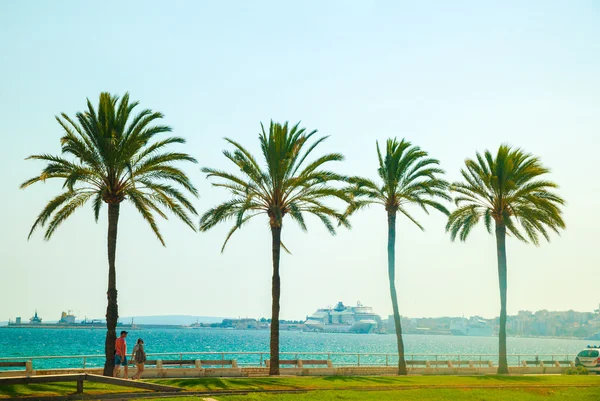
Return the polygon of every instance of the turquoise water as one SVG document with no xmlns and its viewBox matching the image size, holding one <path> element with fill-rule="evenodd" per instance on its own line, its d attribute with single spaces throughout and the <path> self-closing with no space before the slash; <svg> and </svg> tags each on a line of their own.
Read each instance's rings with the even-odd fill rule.
<svg viewBox="0 0 600 401">
<path fill-rule="evenodd" d="M 265 352 L 264 358 L 268 358 L 269 330 L 179 329 L 147 329 L 131 331 L 128 337 L 128 347 L 129 353 L 138 337 L 143 337 L 149 357 L 157 353 L 183 353 L 183 358 L 200 359 L 196 356 L 185 355 L 190 352 Z M 104 349 L 105 331 L 88 329 L 0 329 L 0 357 L 20 358 L 35 356 L 74 355 L 103 355 Z M 292 352 L 301 354 L 310 352 L 337 353 L 396 353 L 395 335 L 367 335 L 336 333 L 318 333 L 282 331 L 280 335 L 280 352 Z M 414 359 L 424 359 L 423 354 L 497 354 L 498 337 L 474 337 L 415 335 L 404 335 L 406 354 L 422 354 Z M 582 340 L 525 338 L 508 338 L 507 343 L 508 354 L 546 355 L 551 354 L 568 355 L 571 359 L 590 342 Z M 76 359 L 33 359 L 33 368 L 68 367 L 82 367 L 82 358 Z M 224 356 L 237 359 L 241 364 L 260 364 L 260 355 L 240 355 Z M 334 364 L 357 364 L 357 355 L 331 355 Z M 362 356 L 361 364 L 385 364 L 385 356 Z M 92 358 L 86 360 L 86 367 L 103 366 L 103 358 Z M 219 359 L 221 354 L 201 357 L 201 359 Z M 158 358 L 160 359 L 178 359 L 178 355 Z M 387 361 L 392 365 L 396 360 L 390 356 Z M 515 357 L 509 363 L 517 363 L 519 358 Z M 480 357 L 485 361 L 494 357 Z"/>
</svg>

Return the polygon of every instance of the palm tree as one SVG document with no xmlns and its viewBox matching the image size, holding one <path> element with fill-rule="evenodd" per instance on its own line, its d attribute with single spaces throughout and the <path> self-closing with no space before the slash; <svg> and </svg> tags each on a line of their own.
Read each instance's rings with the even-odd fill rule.
<svg viewBox="0 0 600 401">
<path fill-rule="evenodd" d="M 395 261 L 396 216 L 399 212 L 424 231 L 420 223 L 408 212 L 407 207 L 411 205 L 420 206 L 427 214 L 429 206 L 449 215 L 448 210 L 435 199 L 451 200 L 446 191 L 448 183 L 437 177 L 445 172 L 438 167 L 440 161 L 428 157 L 428 153 L 404 139 L 399 142 L 395 139 L 387 139 L 385 157 L 383 157 L 377 142 L 377 151 L 379 163 L 378 174 L 381 180 L 380 184 L 365 178 L 353 177 L 348 180 L 355 186 L 350 190 L 354 196 L 354 200 L 348 208 L 347 215 L 363 207 L 372 204 L 379 204 L 385 207 L 387 213 L 388 231 L 388 273 L 398 350 L 398 375 L 407 375 L 400 318 L 395 281 L 396 276 Z"/>
<path fill-rule="evenodd" d="M 449 189 L 459 195 L 454 199 L 458 208 L 449 217 L 446 228 L 454 241 L 458 236 L 461 241 L 465 241 L 472 229 L 482 218 L 488 232 L 492 234 L 492 221 L 495 229 L 501 306 L 500 317 L 499 346 L 499 364 L 498 373 L 504 374 L 508 373 L 506 350 L 506 316 L 507 282 L 506 238 L 507 232 L 522 241 L 539 245 L 540 234 L 549 242 L 548 229 L 557 232 L 565 227 L 560 206 L 564 204 L 564 200 L 551 191 L 559 186 L 552 182 L 539 177 L 550 172 L 547 168 L 543 167 L 539 159 L 518 149 L 501 144 L 495 157 L 487 150 L 484 155 L 476 153 L 476 160 L 467 159 L 461 172 L 464 182 L 454 182 Z"/>
<path fill-rule="evenodd" d="M 298 223 L 302 230 L 307 231 L 303 213 L 314 215 L 319 218 L 331 234 L 335 234 L 335 227 L 331 219 L 337 220 L 339 224 L 349 227 L 346 217 L 323 203 L 328 199 L 340 199 L 347 202 L 349 198 L 344 189 L 331 186 L 331 183 L 340 183 L 345 181 L 345 177 L 321 168 L 328 162 L 343 161 L 343 155 L 335 153 L 326 154 L 305 165 L 306 160 L 316 147 L 328 137 L 321 137 L 308 146 L 309 139 L 316 134 L 316 129 L 308 133 L 304 128 L 299 128 L 299 123 L 290 128 L 287 122 L 283 125 L 271 121 L 268 133 L 262 124 L 259 138 L 265 166 L 261 167 L 257 161 L 242 145 L 231 139 L 224 138 L 234 148 L 233 152 L 226 151 L 222 153 L 239 168 L 242 174 L 238 176 L 227 172 L 209 168 L 202 169 L 208 178 L 214 177 L 220 180 L 214 186 L 228 189 L 232 195 L 231 199 L 207 211 L 200 219 L 200 231 L 207 231 L 219 223 L 233 220 L 233 225 L 226 238 L 221 251 L 223 252 L 229 239 L 245 223 L 253 217 L 264 214 L 268 219 L 272 237 L 272 261 L 273 265 L 272 288 L 272 308 L 270 342 L 270 375 L 279 375 L 280 252 L 282 246 L 287 251 L 281 240 L 283 220 L 286 215 Z"/>
<path fill-rule="evenodd" d="M 169 126 L 154 124 L 164 115 L 147 109 L 132 117 L 132 112 L 139 102 L 129 102 L 129 94 L 121 98 L 101 92 L 97 111 L 87 100 L 88 111 L 77 113 L 75 120 L 63 113 L 55 118 L 64 130 L 64 135 L 61 139 L 62 157 L 46 154 L 34 155 L 27 158 L 48 162 L 41 174 L 24 182 L 21 188 L 53 178 L 64 179 L 63 192 L 48 203 L 32 225 L 29 238 L 39 226 L 46 226 L 44 240 L 49 240 L 57 228 L 78 209 L 91 199 L 95 218 L 97 223 L 103 203 L 108 203 L 108 256 L 109 268 L 107 297 L 108 303 L 106 315 L 107 331 L 105 347 L 106 357 L 104 375 L 112 375 L 118 313 L 115 265 L 117 230 L 121 202 L 128 200 L 133 204 L 164 246 L 164 241 L 156 224 L 154 213 L 166 219 L 163 209 L 171 212 L 195 231 L 195 225 L 188 214 L 197 215 L 196 210 L 177 185 L 197 197 L 197 191 L 183 171 L 172 164 L 181 161 L 196 163 L 195 159 L 186 154 L 166 151 L 168 145 L 186 143 L 182 137 L 171 137 L 151 142 L 156 135 L 172 131 Z"/>
</svg>

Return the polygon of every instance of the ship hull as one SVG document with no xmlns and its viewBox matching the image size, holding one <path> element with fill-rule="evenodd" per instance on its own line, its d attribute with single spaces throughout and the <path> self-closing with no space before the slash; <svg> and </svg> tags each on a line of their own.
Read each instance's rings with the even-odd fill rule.
<svg viewBox="0 0 600 401">
<path fill-rule="evenodd" d="M 316 332 L 333 333 L 350 333 L 367 334 L 372 332 L 378 325 L 374 322 L 358 322 L 352 325 L 337 325 L 331 324 L 327 325 L 319 324 L 314 324 L 306 323 L 305 325 L 307 330 Z"/>
</svg>

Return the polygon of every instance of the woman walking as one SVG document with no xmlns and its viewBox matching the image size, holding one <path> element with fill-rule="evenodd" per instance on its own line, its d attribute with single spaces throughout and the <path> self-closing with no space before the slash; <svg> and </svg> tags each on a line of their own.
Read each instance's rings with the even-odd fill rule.
<svg viewBox="0 0 600 401">
<path fill-rule="evenodd" d="M 144 348 L 144 342 L 140 337 L 137 342 L 132 351 L 131 360 L 136 362 L 137 369 L 137 373 L 131 378 L 134 380 L 140 379 L 141 375 L 144 370 L 144 363 L 146 360 L 146 354 Z"/>
</svg>

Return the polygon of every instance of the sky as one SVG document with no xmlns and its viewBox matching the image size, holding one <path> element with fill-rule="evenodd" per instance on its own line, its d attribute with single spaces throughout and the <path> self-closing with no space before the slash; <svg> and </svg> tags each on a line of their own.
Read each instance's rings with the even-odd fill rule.
<svg viewBox="0 0 600 401">
<path fill-rule="evenodd" d="M 45 320 L 57 320 L 63 310 L 72 310 L 80 317 L 101 318 L 105 315 L 108 268 L 106 247 L 107 207 L 96 225 L 90 204 L 80 210 L 59 228 L 49 242 L 39 230 L 27 241 L 28 230 L 45 204 L 60 192 L 62 182 L 46 182 L 20 191 L 19 184 L 39 173 L 45 164 L 24 159 L 31 154 L 60 152 L 61 129 L 53 117 L 61 112 L 74 115 L 105 91 L 139 100 L 140 107 L 161 111 L 174 134 L 186 138 L 186 145 L 172 148 L 192 154 L 200 163 L 184 167 L 201 194 L 194 204 L 201 213 L 228 198 L 228 192 L 212 187 L 200 170 L 203 165 L 235 172 L 221 152 L 228 147 L 223 138 L 230 137 L 257 154 L 260 122 L 289 121 L 330 136 L 317 152 L 341 152 L 346 159 L 332 168 L 339 173 L 376 178 L 377 161 L 375 143 L 392 137 L 405 138 L 439 159 L 449 181 L 457 180 L 465 159 L 506 142 L 540 157 L 567 202 L 563 212 L 568 229 L 537 247 L 508 239 L 508 314 L 537 309 L 592 311 L 600 302 L 595 276 L 600 273 L 596 240 L 600 211 L 600 182 L 596 173 L 600 128 L 600 3 L 593 1 L 452 1 L 365 1 L 282 1 L 202 1 L 0 2 L 0 170 L 3 174 L 0 189 L 0 278 L 0 321 L 33 315 L 35 308 Z M 117 282 L 120 316 L 172 314 L 239 317 L 269 317 L 271 300 L 271 241 L 267 220 L 254 219 L 233 237 L 223 255 L 219 252 L 229 226 L 219 226 L 206 233 L 195 233 L 175 218 L 158 222 L 168 246 L 162 247 L 133 206 L 121 206 L 117 250 Z M 317 219 L 308 218 L 308 234 L 285 219 L 282 238 L 293 254 L 281 256 L 281 319 L 301 319 L 339 301 L 369 305 L 383 317 L 392 313 L 386 262 L 387 224 L 384 208 L 373 206 L 352 217 L 352 228 L 331 236 Z M 399 217 L 397 229 L 397 289 L 402 316 L 497 316 L 500 310 L 495 240 L 481 224 L 465 243 L 452 243 L 444 230 L 446 218 L 439 213 L 414 212 L 426 231 Z"/>
</svg>

